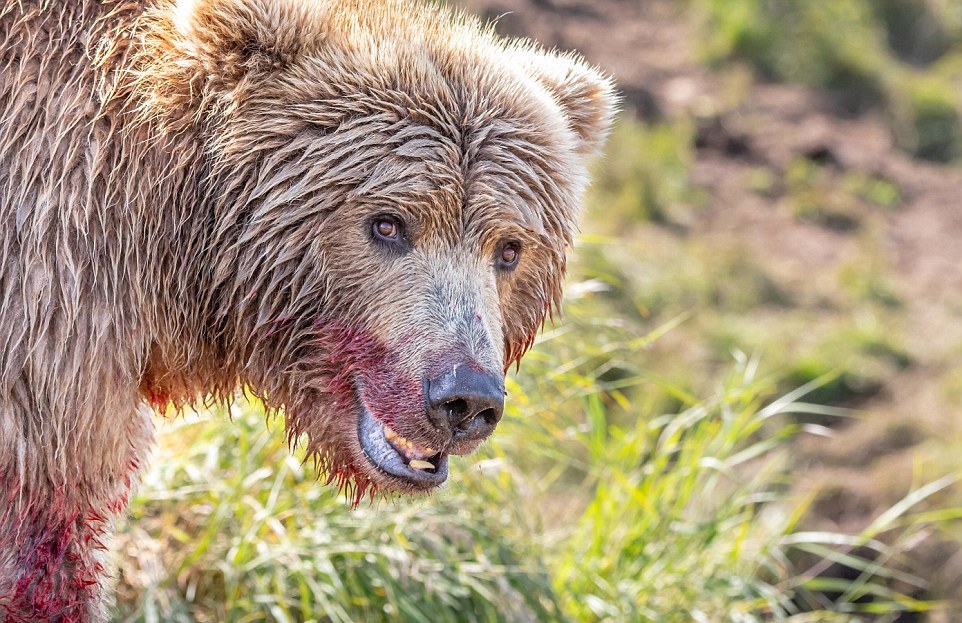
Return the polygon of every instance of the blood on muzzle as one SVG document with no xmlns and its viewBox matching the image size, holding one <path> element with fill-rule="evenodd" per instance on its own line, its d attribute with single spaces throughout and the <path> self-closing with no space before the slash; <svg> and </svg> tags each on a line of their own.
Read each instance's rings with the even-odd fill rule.
<svg viewBox="0 0 962 623">
<path fill-rule="evenodd" d="M 425 394 L 427 414 L 432 423 L 440 429 L 450 431 L 454 439 L 460 441 L 481 440 L 491 434 L 502 416 L 504 404 L 504 384 L 501 375 L 481 372 L 468 365 L 461 365 L 435 378 L 425 379 Z"/>
</svg>

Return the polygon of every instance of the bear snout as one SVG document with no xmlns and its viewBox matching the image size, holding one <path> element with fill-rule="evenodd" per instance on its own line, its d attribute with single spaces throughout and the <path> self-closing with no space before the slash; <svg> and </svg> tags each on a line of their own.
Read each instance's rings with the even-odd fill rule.
<svg viewBox="0 0 962 623">
<path fill-rule="evenodd" d="M 503 415 L 505 393 L 503 375 L 484 372 L 468 365 L 459 365 L 432 378 L 425 378 L 425 392 L 426 414 L 431 423 L 440 430 L 450 432 L 453 447 L 474 446 L 492 433 Z"/>
</svg>

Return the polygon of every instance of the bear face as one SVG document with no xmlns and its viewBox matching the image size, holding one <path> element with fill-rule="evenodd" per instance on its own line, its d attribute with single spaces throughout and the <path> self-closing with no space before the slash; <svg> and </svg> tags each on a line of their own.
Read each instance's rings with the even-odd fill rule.
<svg viewBox="0 0 962 623">
<path fill-rule="evenodd" d="M 586 177 L 585 159 L 595 152 L 607 128 L 613 101 L 611 81 L 575 57 L 546 53 L 527 42 L 505 42 L 470 19 L 398 1 L 310 2 L 251 0 L 195 0 L 154 15 L 153 43 L 136 70 L 143 111 L 180 132 L 189 116 L 206 157 L 199 198 L 206 221 L 193 247 L 200 250 L 191 278 L 200 332 L 190 338 L 204 357 L 194 357 L 184 375 L 203 379 L 201 395 L 245 384 L 272 409 L 285 411 L 290 440 L 303 438 L 320 467 L 359 497 L 375 490 L 418 492 L 431 490 L 446 481 L 448 455 L 471 453 L 493 430 L 502 412 L 505 371 L 526 352 L 551 309 L 559 303 L 565 262 Z M 158 366 L 168 371 L 178 367 L 168 361 Z"/>
</svg>

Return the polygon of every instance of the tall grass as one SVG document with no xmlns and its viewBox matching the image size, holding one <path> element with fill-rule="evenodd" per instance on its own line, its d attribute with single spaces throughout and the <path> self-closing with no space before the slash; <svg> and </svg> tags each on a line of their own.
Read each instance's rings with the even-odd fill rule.
<svg viewBox="0 0 962 623">
<path fill-rule="evenodd" d="M 606 326 L 607 337 L 588 341 L 577 309 L 586 302 L 574 302 L 570 329 L 547 334 L 523 375 L 509 379 L 509 412 L 498 433 L 477 455 L 453 462 L 451 485 L 430 498 L 386 500 L 352 511 L 333 489 L 318 482 L 311 466 L 288 453 L 283 434 L 265 429 L 262 411 L 242 401 L 230 410 L 162 423 L 159 450 L 118 536 L 115 620 L 135 622 L 286 621 L 584 621 L 829 621 L 867 601 L 877 612 L 924 608 L 886 588 L 895 570 L 832 548 L 840 543 L 875 544 L 871 538 L 794 532 L 807 503 L 787 497 L 788 440 L 803 429 L 785 414 L 820 408 L 800 402 L 805 390 L 773 401 L 770 383 L 758 378 L 755 361 L 739 357 L 710 398 L 700 401 L 644 372 L 639 362 L 644 347 L 660 334 L 630 337 L 614 326 Z M 826 603 L 819 576 L 794 570 L 793 553 L 802 549 L 822 560 L 863 568 L 857 589 Z M 683 396 L 681 413 L 665 414 L 636 394 L 655 385 Z"/>
<path fill-rule="evenodd" d="M 546 575 L 532 546 L 521 539 L 508 511 L 484 513 L 484 521 L 472 521 L 491 500 L 450 494 L 402 505 L 386 501 L 353 512 L 335 490 L 318 482 L 311 466 L 290 455 L 282 434 L 268 434 L 258 408 L 247 405 L 234 409 L 232 423 L 223 412 L 171 424 L 163 433 L 160 453 L 132 506 L 129 524 L 121 531 L 118 620 L 155 621 L 452 621 L 485 621 L 543 619 L 556 611 Z"/>
</svg>

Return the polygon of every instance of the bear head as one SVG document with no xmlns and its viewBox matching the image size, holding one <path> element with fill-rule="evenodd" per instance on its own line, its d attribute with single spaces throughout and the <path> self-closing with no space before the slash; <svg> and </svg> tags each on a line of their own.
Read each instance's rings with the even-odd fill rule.
<svg viewBox="0 0 962 623">
<path fill-rule="evenodd" d="M 165 110 L 174 132 L 196 126 L 204 158 L 199 194 L 197 283 L 198 352 L 207 352 L 205 392 L 216 393 L 243 383 L 273 409 L 284 410 L 291 442 L 301 439 L 324 470 L 359 497 L 370 491 L 427 492 L 447 479 L 447 456 L 470 453 L 492 432 L 502 414 L 505 372 L 531 345 L 547 314 L 559 303 L 566 256 L 586 181 L 586 161 L 596 152 L 608 128 L 614 99 L 611 80 L 574 55 L 544 51 L 529 41 L 502 39 L 473 19 L 437 7 L 398 0 L 183 0 L 167 8 L 152 36 L 162 43 L 141 73 L 142 89 L 151 111 Z"/>
</svg>

